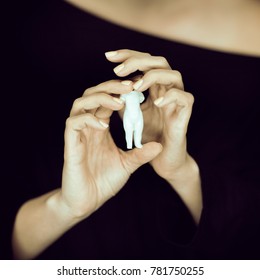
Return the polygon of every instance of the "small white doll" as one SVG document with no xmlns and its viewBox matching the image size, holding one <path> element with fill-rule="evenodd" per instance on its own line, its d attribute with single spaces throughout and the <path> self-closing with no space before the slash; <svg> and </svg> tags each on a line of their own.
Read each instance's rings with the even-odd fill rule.
<svg viewBox="0 0 260 280">
<path fill-rule="evenodd" d="M 140 148 L 142 148 L 141 139 L 142 141 L 143 121 L 143 117 L 140 105 L 144 100 L 144 96 L 142 92 L 132 91 L 131 92 L 126 94 L 122 94 L 120 98 L 121 99 L 125 102 L 125 109 L 123 119 L 123 124 L 125 132 L 125 136 L 127 145 L 127 149 L 132 149 L 133 142 L 133 138 L 134 140 L 135 147 Z"/>
</svg>

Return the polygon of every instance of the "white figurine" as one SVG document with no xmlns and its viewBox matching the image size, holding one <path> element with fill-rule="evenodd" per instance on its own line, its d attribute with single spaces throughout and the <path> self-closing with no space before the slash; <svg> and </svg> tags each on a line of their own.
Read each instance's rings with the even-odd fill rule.
<svg viewBox="0 0 260 280">
<path fill-rule="evenodd" d="M 141 139 L 142 141 L 143 121 L 143 117 L 140 105 L 144 100 L 144 96 L 142 92 L 132 91 L 131 92 L 126 94 L 122 94 L 120 98 L 121 99 L 125 102 L 125 109 L 123 119 L 123 124 L 125 132 L 125 136 L 127 145 L 127 149 L 132 149 L 133 139 L 134 137 L 134 143 L 137 148 L 142 148 Z"/>
</svg>

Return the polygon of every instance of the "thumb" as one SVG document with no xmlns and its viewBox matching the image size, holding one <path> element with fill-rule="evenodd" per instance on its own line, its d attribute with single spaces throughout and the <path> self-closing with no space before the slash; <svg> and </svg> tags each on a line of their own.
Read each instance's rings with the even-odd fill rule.
<svg viewBox="0 0 260 280">
<path fill-rule="evenodd" d="M 148 162 L 149 162 L 157 156 L 162 150 L 162 146 L 160 143 L 154 142 L 151 142 L 144 144 L 142 148 L 136 148 L 130 151 L 126 152 L 126 166 L 125 166 L 127 170 L 130 174 L 134 172 L 136 170 L 142 165 Z"/>
</svg>

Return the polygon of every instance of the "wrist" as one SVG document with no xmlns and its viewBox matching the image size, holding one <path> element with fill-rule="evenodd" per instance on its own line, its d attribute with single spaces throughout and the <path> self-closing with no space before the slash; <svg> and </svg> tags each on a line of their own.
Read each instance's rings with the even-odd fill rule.
<svg viewBox="0 0 260 280">
<path fill-rule="evenodd" d="M 179 186 L 182 186 L 189 185 L 189 182 L 193 182 L 199 180 L 200 177 L 199 172 L 199 168 L 197 164 L 193 158 L 188 154 L 184 164 L 178 168 L 172 171 L 171 176 L 165 179 L 170 183 L 170 184 L 176 188 Z"/>
<path fill-rule="evenodd" d="M 79 215 L 74 214 L 69 207 L 65 202 L 62 197 L 61 189 L 56 189 L 52 194 L 52 195 L 47 198 L 46 203 L 47 208 L 51 211 L 56 218 L 56 220 L 63 224 L 67 227 L 71 227 L 73 226 L 82 220 L 83 220 L 83 217 Z"/>
<path fill-rule="evenodd" d="M 198 224 L 200 219 L 203 204 L 202 199 L 201 182 L 199 168 L 197 164 L 193 158 L 188 155 L 187 163 L 180 169 L 175 172 L 175 176 L 168 180 L 167 181 L 178 194 L 190 212 L 196 224 Z"/>
</svg>

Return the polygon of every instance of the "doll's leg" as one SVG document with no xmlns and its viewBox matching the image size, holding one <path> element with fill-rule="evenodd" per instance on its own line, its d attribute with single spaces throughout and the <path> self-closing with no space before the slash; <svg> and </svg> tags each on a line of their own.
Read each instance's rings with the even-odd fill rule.
<svg viewBox="0 0 260 280">
<path fill-rule="evenodd" d="M 133 141 L 133 125 L 130 123 L 126 121 L 124 121 L 125 138 L 126 139 L 127 149 L 132 149 Z"/>
<path fill-rule="evenodd" d="M 136 123 L 134 133 L 134 143 L 137 148 L 142 148 L 142 144 L 141 143 L 142 139 L 143 125 L 143 119 L 141 119 Z"/>
</svg>

